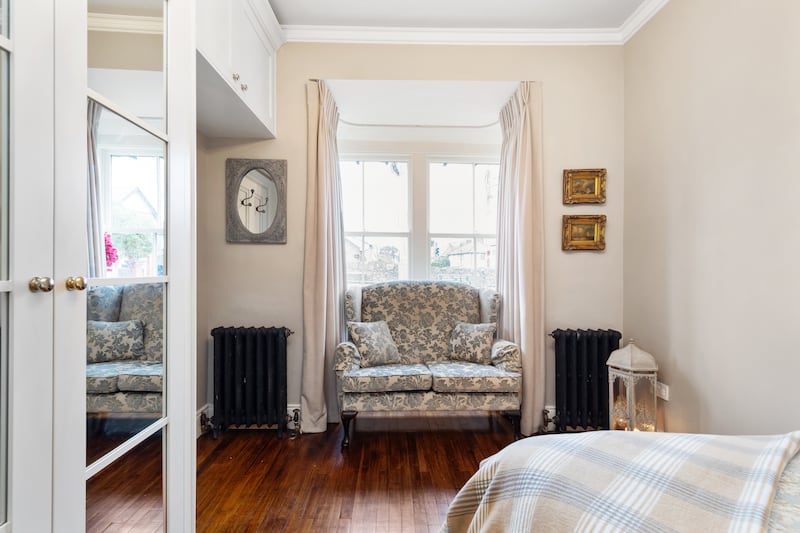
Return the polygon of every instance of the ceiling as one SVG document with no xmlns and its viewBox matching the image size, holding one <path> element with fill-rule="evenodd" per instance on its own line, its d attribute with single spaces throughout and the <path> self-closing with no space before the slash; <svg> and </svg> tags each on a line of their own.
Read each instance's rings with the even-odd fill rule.
<svg viewBox="0 0 800 533">
<path fill-rule="evenodd" d="M 281 25 L 370 26 L 433 28 L 465 28 L 574 29 L 619 28 L 645 0 L 495 0 L 490 2 L 485 0 L 406 0 L 399 2 L 364 0 L 270 0 L 271 5 Z"/>
<path fill-rule="evenodd" d="M 669 0 L 493 0 L 406 0 L 399 2 L 364 0 L 270 0 L 271 6 L 289 41 L 364 42 L 430 42 L 514 44 L 622 44 Z"/>
</svg>

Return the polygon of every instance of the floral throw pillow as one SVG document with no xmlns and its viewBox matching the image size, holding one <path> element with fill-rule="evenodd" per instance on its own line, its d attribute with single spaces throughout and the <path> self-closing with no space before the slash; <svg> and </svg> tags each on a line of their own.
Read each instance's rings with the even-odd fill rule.
<svg viewBox="0 0 800 533">
<path fill-rule="evenodd" d="M 451 358 L 453 359 L 482 364 L 491 364 L 491 356 L 493 343 L 496 330 L 496 324 L 492 323 L 473 324 L 461 322 L 457 322 L 452 332 L 450 342 Z"/>
<path fill-rule="evenodd" d="M 87 363 L 95 363 L 119 360 L 131 360 L 144 358 L 143 324 L 141 320 L 135 320 L 115 322 L 94 321 L 90 320 L 87 323 Z"/>
<path fill-rule="evenodd" d="M 385 320 L 375 322 L 347 322 L 349 333 L 361 356 L 361 368 L 400 363 L 400 356 Z"/>
</svg>

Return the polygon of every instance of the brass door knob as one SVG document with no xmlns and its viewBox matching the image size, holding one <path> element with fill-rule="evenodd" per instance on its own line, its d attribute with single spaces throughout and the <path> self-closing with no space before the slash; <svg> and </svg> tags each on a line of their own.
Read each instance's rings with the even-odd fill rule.
<svg viewBox="0 0 800 533">
<path fill-rule="evenodd" d="M 87 285 L 86 284 L 86 280 L 81 275 L 76 277 L 68 277 L 65 283 L 67 290 L 71 291 L 74 290 L 78 290 L 80 291 L 85 289 Z"/>
<path fill-rule="evenodd" d="M 29 288 L 31 292 L 48 292 L 52 291 L 55 286 L 55 283 L 53 279 L 49 277 L 33 277 L 29 282 Z"/>
</svg>

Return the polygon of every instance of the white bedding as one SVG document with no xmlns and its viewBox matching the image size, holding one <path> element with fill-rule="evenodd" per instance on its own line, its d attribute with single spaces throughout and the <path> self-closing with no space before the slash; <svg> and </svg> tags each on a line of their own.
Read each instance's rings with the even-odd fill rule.
<svg viewBox="0 0 800 533">
<path fill-rule="evenodd" d="M 461 490 L 450 506 L 443 532 L 482 531 L 512 532 L 543 531 L 644 531 L 648 532 L 699 531 L 800 531 L 800 460 L 790 462 L 800 447 L 800 432 L 770 436 L 725 436 L 601 431 L 595 432 L 534 437 L 517 442 L 482 462 L 478 471 Z"/>
</svg>

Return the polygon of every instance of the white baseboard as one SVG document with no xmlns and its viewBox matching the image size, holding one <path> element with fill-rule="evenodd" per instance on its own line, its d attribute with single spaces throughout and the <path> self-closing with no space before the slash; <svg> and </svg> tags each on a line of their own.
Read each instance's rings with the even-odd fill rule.
<svg viewBox="0 0 800 533">
<path fill-rule="evenodd" d="M 207 416 L 209 420 L 213 417 L 213 404 L 207 403 L 196 411 L 196 438 L 198 438 L 204 433 L 209 430 L 203 431 L 201 422 L 201 418 L 204 413 Z M 287 415 L 290 417 L 289 428 L 294 429 L 292 420 L 295 410 L 300 411 L 300 404 L 287 404 Z M 302 420 L 302 416 L 300 412 L 300 420 Z"/>
</svg>

